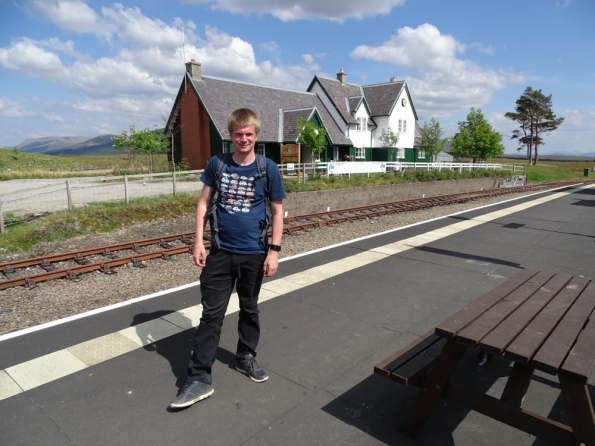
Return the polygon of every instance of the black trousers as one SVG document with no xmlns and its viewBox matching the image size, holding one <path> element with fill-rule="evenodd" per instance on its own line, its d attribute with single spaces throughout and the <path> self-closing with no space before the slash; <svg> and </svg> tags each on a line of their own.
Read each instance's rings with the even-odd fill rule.
<svg viewBox="0 0 595 446">
<path fill-rule="evenodd" d="M 256 349 L 260 336 L 259 312 L 257 302 L 263 278 L 263 264 L 267 254 L 238 255 L 218 250 L 211 250 L 207 258 L 206 264 L 200 276 L 201 302 L 204 309 L 196 333 L 193 353 L 188 366 L 188 382 L 197 381 L 212 384 L 211 372 L 220 340 L 221 330 L 225 314 L 234 286 L 239 297 L 240 310 L 239 314 L 238 331 L 239 337 L 236 350 L 236 357 L 242 359 L 244 355 L 251 353 L 256 357 Z"/>
</svg>

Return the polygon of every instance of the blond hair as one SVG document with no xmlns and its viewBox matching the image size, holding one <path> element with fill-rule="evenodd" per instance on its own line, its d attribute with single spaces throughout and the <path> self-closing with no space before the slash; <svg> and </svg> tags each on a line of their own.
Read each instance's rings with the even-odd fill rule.
<svg viewBox="0 0 595 446">
<path fill-rule="evenodd" d="M 235 126 L 241 126 L 241 127 L 253 125 L 256 134 L 258 135 L 260 131 L 260 120 L 254 111 L 247 108 L 242 108 L 235 110 L 229 115 L 228 120 L 228 130 L 231 135 Z"/>
</svg>

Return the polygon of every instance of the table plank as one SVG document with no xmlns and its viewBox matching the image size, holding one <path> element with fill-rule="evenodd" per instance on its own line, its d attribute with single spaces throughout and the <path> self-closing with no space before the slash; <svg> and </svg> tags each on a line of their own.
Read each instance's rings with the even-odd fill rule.
<svg viewBox="0 0 595 446">
<path fill-rule="evenodd" d="M 567 312 L 547 339 L 542 345 L 530 363 L 536 368 L 550 374 L 557 375 L 558 371 L 578 337 L 587 320 L 595 307 L 595 283 L 591 281 Z"/>
<path fill-rule="evenodd" d="M 538 270 L 525 269 L 487 293 L 483 296 L 475 300 L 435 328 L 435 333 L 448 339 L 452 338 L 461 330 L 474 321 L 485 311 L 522 285 L 538 273 Z"/>
<path fill-rule="evenodd" d="M 523 365 L 527 365 L 539 348 L 548 337 L 569 308 L 589 283 L 590 279 L 578 276 L 573 278 L 562 291 L 560 291 L 511 344 L 504 350 L 504 356 L 509 359 Z"/>
<path fill-rule="evenodd" d="M 500 324 L 504 320 L 522 304 L 533 295 L 550 280 L 555 273 L 540 271 L 516 289 L 502 299 L 457 334 L 456 338 L 459 343 L 469 346 L 477 346 L 479 342 Z"/>
<path fill-rule="evenodd" d="M 431 330 L 426 333 L 404 347 L 378 364 L 374 368 L 374 372 L 379 375 L 385 377 L 389 377 L 392 372 L 414 358 L 418 354 L 440 340 L 433 332 L 433 330 Z"/>
<path fill-rule="evenodd" d="M 442 351 L 447 341 L 445 338 L 439 338 L 439 341 L 435 343 L 418 355 L 398 368 L 391 372 L 391 380 L 395 381 L 406 386 L 420 381 L 420 377 L 429 370 Z"/>
<path fill-rule="evenodd" d="M 540 312 L 567 284 L 573 277 L 565 274 L 556 274 L 536 292 L 516 308 L 516 310 L 512 313 L 487 335 L 480 341 L 478 346 L 480 350 L 496 355 L 500 355 L 504 350 Z"/>
</svg>

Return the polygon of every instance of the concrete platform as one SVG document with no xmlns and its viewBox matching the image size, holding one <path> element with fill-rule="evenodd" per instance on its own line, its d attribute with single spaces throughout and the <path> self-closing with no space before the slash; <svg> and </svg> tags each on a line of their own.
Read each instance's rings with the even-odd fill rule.
<svg viewBox="0 0 595 446">
<path fill-rule="evenodd" d="M 258 385 L 233 369 L 237 319 L 237 302 L 230 303 L 214 368 L 215 395 L 183 411 L 171 412 L 167 407 L 183 383 L 195 325 L 201 313 L 197 285 L 135 300 L 118 307 L 40 329 L 0 337 L 0 445 L 175 445 L 179 444 L 220 445 L 503 445 L 548 445 L 543 441 L 442 399 L 415 441 L 402 437 L 397 430 L 419 389 L 403 387 L 373 374 L 375 364 L 525 267 L 595 277 L 595 186 L 555 190 L 419 224 L 289 259 L 281 263 L 278 275 L 264 283 L 260 306 L 262 331 L 258 362 L 269 371 L 270 379 Z M 473 351 L 456 373 L 459 381 L 498 397 L 511 364 L 499 357 L 480 367 Z M 563 422 L 567 420 L 556 377 L 538 373 L 525 400 L 527 408 Z"/>
</svg>

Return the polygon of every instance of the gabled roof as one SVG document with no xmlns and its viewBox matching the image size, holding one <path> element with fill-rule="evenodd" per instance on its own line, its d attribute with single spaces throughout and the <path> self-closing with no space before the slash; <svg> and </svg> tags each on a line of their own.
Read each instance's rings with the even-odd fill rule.
<svg viewBox="0 0 595 446">
<path fill-rule="evenodd" d="M 194 80 L 187 74 L 188 88 L 194 88 L 204 108 L 223 139 L 229 139 L 227 128 L 227 120 L 229 115 L 233 110 L 244 107 L 252 109 L 259 117 L 261 121 L 261 129 L 258 139 L 262 142 L 280 142 L 287 141 L 285 126 L 295 126 L 298 115 L 282 112 L 286 110 L 309 110 L 316 109 L 322 121 L 333 144 L 342 145 L 352 145 L 351 140 L 347 138 L 335 122 L 316 94 L 261 86 L 252 84 L 214 77 L 202 76 L 200 80 Z M 297 137 L 288 139 L 294 141 Z"/>
<path fill-rule="evenodd" d="M 354 116 L 359 106 L 362 102 L 363 98 L 363 96 L 358 96 L 356 97 L 346 98 L 348 103 L 348 109 L 351 115 Z"/>
<path fill-rule="evenodd" d="M 308 89 L 309 92 L 314 83 L 318 82 L 327 95 L 332 101 L 347 124 L 356 124 L 357 122 L 353 114 L 359 104 L 358 98 L 363 98 L 369 110 L 371 117 L 386 116 L 390 115 L 403 89 L 404 89 L 417 121 L 417 116 L 405 81 L 401 81 L 365 86 L 347 83 L 343 84 L 339 80 L 315 76 Z"/>
<path fill-rule="evenodd" d="M 404 85 L 403 81 L 399 82 L 393 82 L 366 86 L 362 86 L 371 111 L 372 116 L 386 116 L 390 115 L 399 96 Z"/>
<path fill-rule="evenodd" d="M 360 98 L 365 95 L 361 87 L 357 85 L 348 83 L 342 84 L 339 80 L 315 76 L 307 90 L 309 91 L 314 83 L 318 82 L 327 95 L 332 101 L 344 120 L 348 124 L 357 124 L 357 119 L 350 113 L 354 110 L 350 108 L 352 105 L 348 98 Z"/>
<path fill-rule="evenodd" d="M 296 124 L 300 117 L 307 120 L 314 114 L 315 108 L 304 108 L 306 109 L 292 110 L 285 110 L 282 117 L 283 121 L 283 140 L 297 142 L 300 135 L 299 131 Z"/>
</svg>

